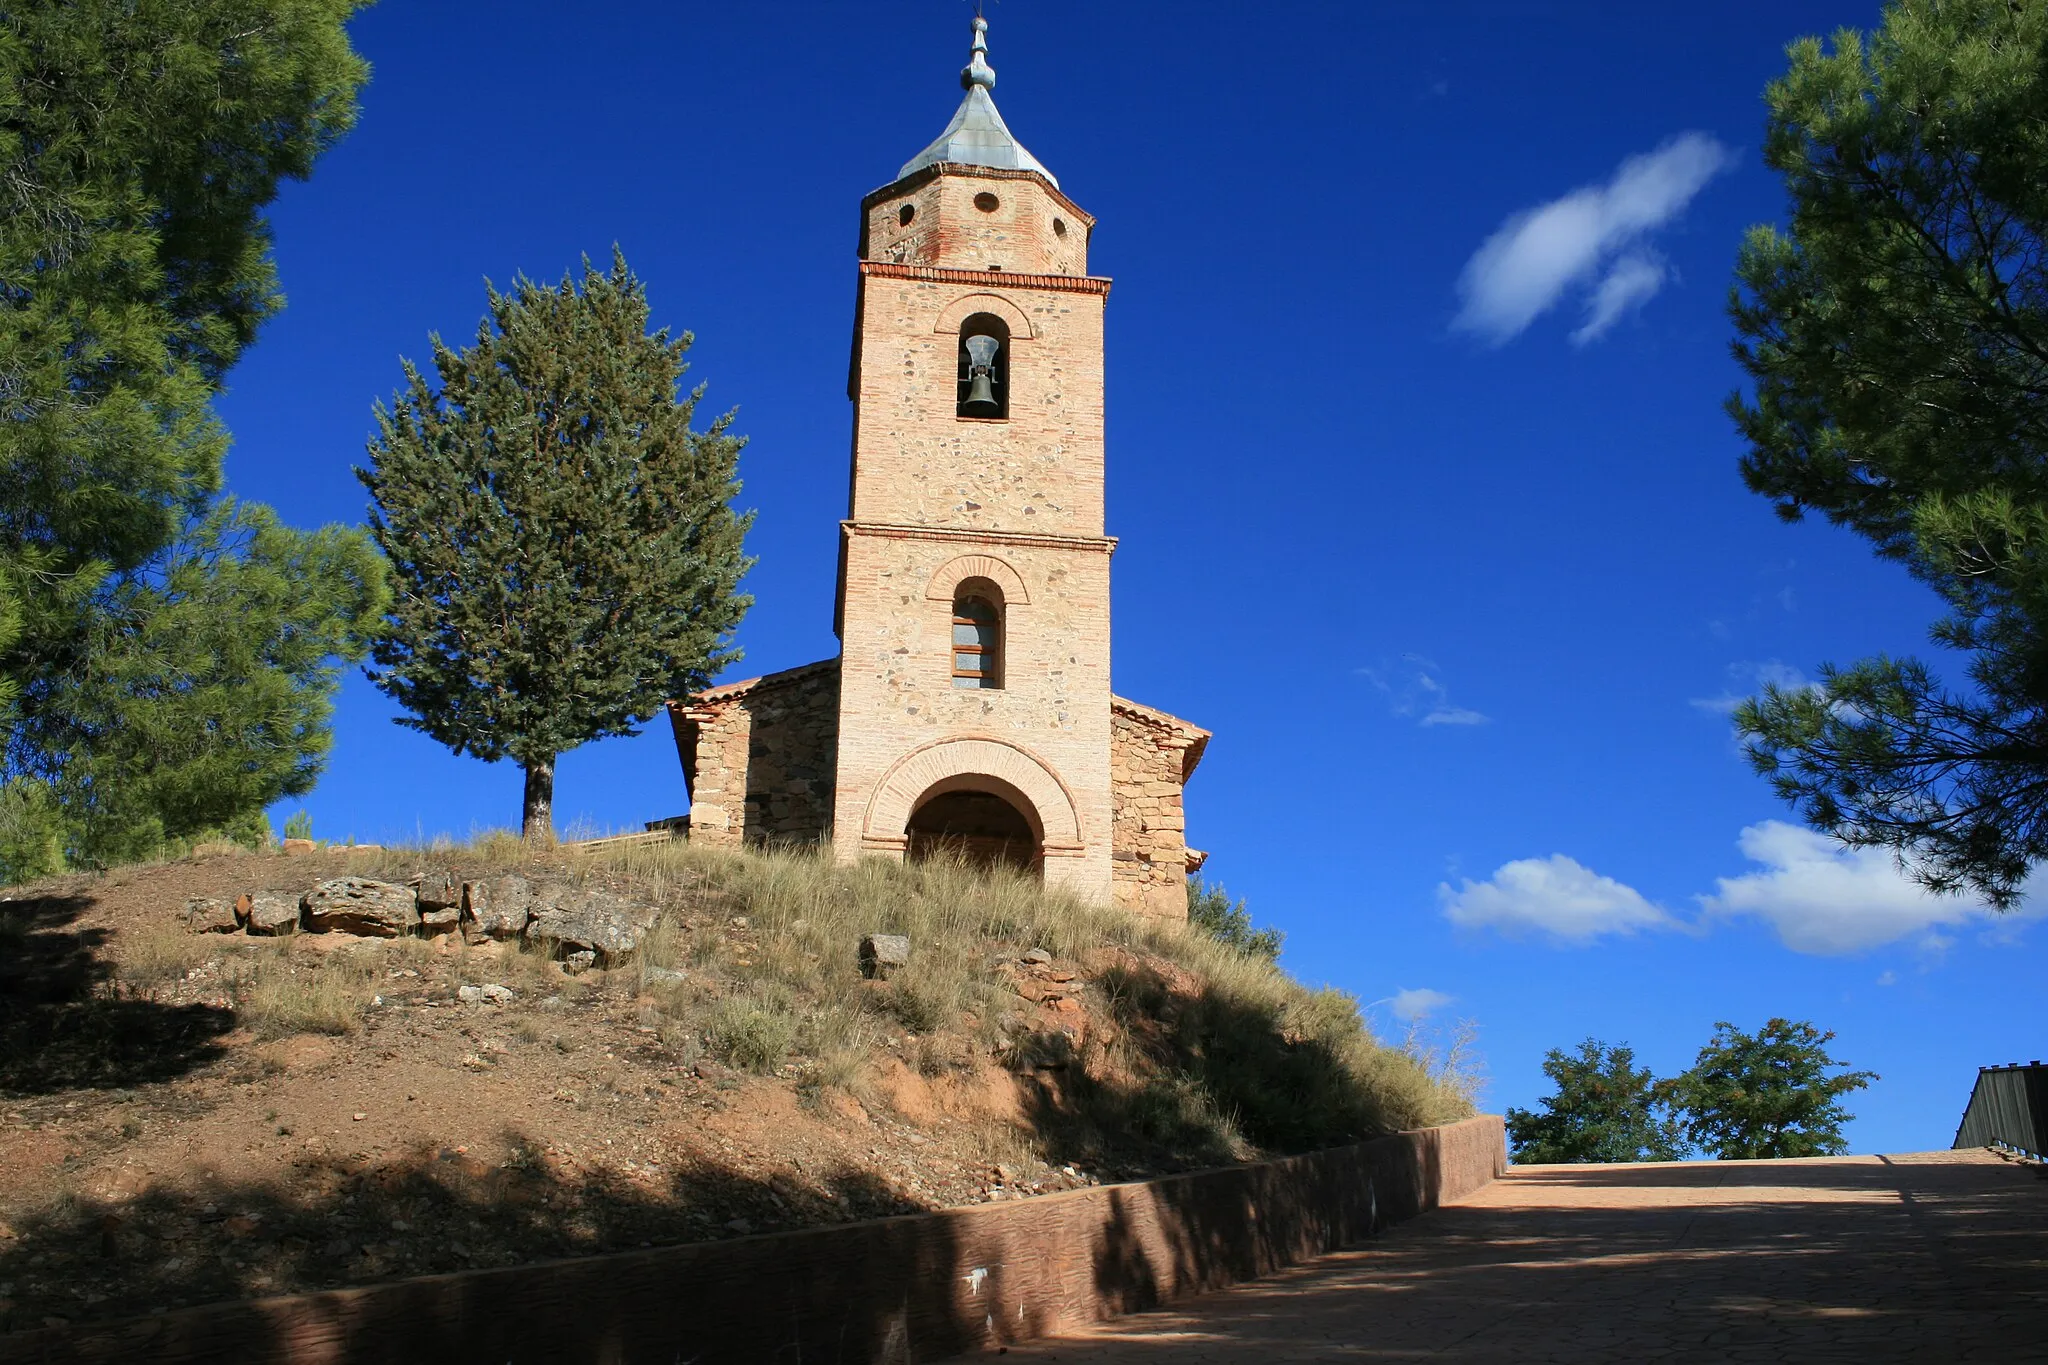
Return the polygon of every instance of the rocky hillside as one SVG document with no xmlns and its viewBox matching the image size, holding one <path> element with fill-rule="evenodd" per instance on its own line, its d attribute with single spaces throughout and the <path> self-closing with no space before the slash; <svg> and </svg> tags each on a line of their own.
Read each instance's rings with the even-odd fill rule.
<svg viewBox="0 0 2048 1365">
<path fill-rule="evenodd" d="M 1304 990 L 1268 965 L 1201 938 L 1073 904 L 1024 879 L 941 865 L 838 868 L 810 855 L 711 855 L 679 845 L 539 856 L 506 839 L 467 848 L 210 856 L 15 890 L 0 906 L 0 1330 L 583 1252 L 722 1237 L 1005 1198 L 1343 1141 L 1469 1113 L 1463 1088 L 1367 1035 L 1348 996 Z"/>
</svg>

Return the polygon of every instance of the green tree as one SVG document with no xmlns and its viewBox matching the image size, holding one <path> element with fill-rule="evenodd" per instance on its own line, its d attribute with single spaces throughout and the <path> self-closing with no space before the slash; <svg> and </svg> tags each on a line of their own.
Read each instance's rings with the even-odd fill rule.
<svg viewBox="0 0 2048 1365">
<path fill-rule="evenodd" d="M 1244 899 L 1232 902 L 1223 887 L 1206 883 L 1197 875 L 1187 882 L 1188 920 L 1192 928 L 1250 956 L 1277 962 L 1284 940 L 1284 932 L 1272 926 L 1255 930 Z"/>
<path fill-rule="evenodd" d="M 1634 1068 L 1632 1049 L 1625 1045 L 1610 1047 L 1590 1037 L 1580 1044 L 1575 1056 L 1554 1048 L 1548 1051 L 1542 1068 L 1556 1088 L 1556 1094 L 1541 1098 L 1542 1112 L 1509 1107 L 1505 1121 L 1517 1163 L 1591 1163 L 1680 1160 L 1686 1152 L 1677 1117 L 1671 1113 L 1661 1085 L 1647 1068 Z"/>
<path fill-rule="evenodd" d="M 1840 1104 L 1841 1098 L 1879 1078 L 1872 1072 L 1834 1070 L 1848 1066 L 1829 1057 L 1824 1046 L 1836 1036 L 1806 1023 L 1773 1018 L 1751 1036 L 1722 1021 L 1690 1069 L 1669 1083 L 1672 1100 L 1686 1112 L 1686 1132 L 1692 1143 L 1722 1160 L 1836 1155 L 1847 1149 L 1840 1127 L 1854 1118 Z"/>
<path fill-rule="evenodd" d="M 1753 763 L 1810 824 L 1852 845 L 1890 848 L 1926 886 L 2013 905 L 2029 868 L 2048 854 L 2048 240 L 2048 5 L 2036 0 L 1892 0 L 1877 32 L 1794 43 L 1788 73 L 1770 85 L 1764 157 L 1790 193 L 1789 227 L 1752 229 L 1742 250 L 1732 303 L 1737 355 L 1755 386 L 1728 406 L 1749 447 L 1741 472 L 1790 521 L 1815 511 L 1861 535 L 1936 591 L 1947 607 L 1931 638 L 1965 657 L 1966 687 L 1946 687 L 1922 661 L 1884 656 L 1822 670 L 1811 689 L 1768 688 L 1736 713 Z"/>
<path fill-rule="evenodd" d="M 354 94 L 367 74 L 342 26 L 361 0 L 25 0 L 0 13 L 0 276 L 0 514 L 0 543 L 16 593 L 59 584 L 76 575 L 134 570 L 167 545 L 217 488 L 228 437 L 208 406 L 225 372 L 281 302 L 263 211 L 283 178 L 301 178 L 354 121 Z"/>
<path fill-rule="evenodd" d="M 208 832 L 260 832 L 261 810 L 270 802 L 310 791 L 331 742 L 331 700 L 342 662 L 360 660 L 389 600 L 381 560 L 361 532 L 332 527 L 308 534 L 281 525 L 270 508 L 223 499 L 139 573 L 120 576 L 96 595 L 76 669 L 31 680 L 27 694 L 35 702 L 17 733 L 16 767 L 45 782 L 63 810 L 73 858 L 99 865 L 145 856 L 159 845 Z"/>
<path fill-rule="evenodd" d="M 318 640 L 347 653 L 363 592 L 374 594 L 364 541 L 344 553 L 330 531 L 301 539 L 255 508 L 216 504 L 227 435 L 209 406 L 225 373 L 281 301 L 263 212 L 283 178 L 301 178 L 351 124 L 365 69 L 343 30 L 355 0 L 28 0 L 0 11 L 0 429 L 0 704 L 6 704 L 6 873 L 32 876 L 54 850 L 89 860 L 188 828 L 254 825 L 263 803 L 304 786 L 322 751 L 333 667 L 304 663 L 301 645 Z M 296 586 L 297 607 L 236 596 L 283 561 L 340 575 Z M 199 787 L 230 769 L 238 775 L 218 794 Z"/>
<path fill-rule="evenodd" d="M 704 387 L 678 398 L 691 334 L 648 333 L 649 310 L 643 286 L 616 251 L 608 275 L 584 260 L 581 288 L 571 275 L 553 289 L 520 277 L 508 295 L 489 289 L 489 310 L 473 346 L 457 351 L 431 338 L 438 388 L 408 361 L 405 390 L 377 410 L 371 469 L 357 471 L 373 497 L 372 531 L 394 568 L 398 587 L 384 635 L 375 646 L 375 682 L 414 714 L 401 722 L 486 762 L 511 757 L 525 772 L 523 828 L 529 838 L 551 838 L 554 765 L 559 754 L 593 738 L 630 733 L 666 701 L 698 690 L 740 653 L 728 641 L 752 601 L 736 588 L 750 564 L 741 542 L 753 516 L 732 510 L 741 438 L 729 434 L 730 412 L 699 433 L 689 426 Z"/>
</svg>

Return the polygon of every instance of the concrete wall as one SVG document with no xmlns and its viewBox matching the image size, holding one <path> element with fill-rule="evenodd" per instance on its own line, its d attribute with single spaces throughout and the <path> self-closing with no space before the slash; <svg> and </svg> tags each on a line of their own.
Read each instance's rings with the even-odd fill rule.
<svg viewBox="0 0 2048 1365">
<path fill-rule="evenodd" d="M 1006 1203 L 815 1230 L 424 1279 L 350 1290 L 173 1312 L 103 1327 L 43 1330 L 0 1337 L 0 1362 L 48 1365 L 183 1365 L 226 1360 L 242 1365 L 523 1365 L 562 1362 L 602 1365 L 753 1365 L 931 1361 L 1036 1337 L 1230 1285 L 1365 1239 L 1385 1227 L 1475 1191 L 1506 1169 L 1503 1122 L 1490 1116 L 1298 1157 Z"/>
</svg>

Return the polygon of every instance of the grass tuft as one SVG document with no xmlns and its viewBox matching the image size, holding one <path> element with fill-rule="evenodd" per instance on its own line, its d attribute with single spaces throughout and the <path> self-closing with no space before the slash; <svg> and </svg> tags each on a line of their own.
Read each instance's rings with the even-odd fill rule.
<svg viewBox="0 0 2048 1365">
<path fill-rule="evenodd" d="M 294 964 L 281 952 L 259 958 L 238 991 L 238 1019 L 262 1037 L 271 1038 L 307 1032 L 343 1035 L 357 1031 L 373 996 L 380 969 L 380 958 L 336 950 L 311 966 Z"/>
</svg>

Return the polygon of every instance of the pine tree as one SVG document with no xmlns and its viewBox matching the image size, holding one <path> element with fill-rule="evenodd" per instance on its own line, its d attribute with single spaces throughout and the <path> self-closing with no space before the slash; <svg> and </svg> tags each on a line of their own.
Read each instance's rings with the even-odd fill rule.
<svg viewBox="0 0 2048 1365">
<path fill-rule="evenodd" d="M 552 289 L 520 277 L 508 294 L 489 289 L 489 311 L 472 346 L 458 351 L 432 337 L 436 385 L 407 361 L 405 390 L 377 409 L 371 468 L 357 472 L 373 498 L 372 533 L 393 566 L 397 589 L 384 634 L 374 648 L 376 684 L 413 713 L 401 722 L 486 762 L 511 757 L 525 772 L 522 827 L 528 838 L 551 838 L 554 765 L 560 754 L 590 739 L 630 733 L 665 701 L 700 690 L 740 653 L 728 643 L 752 600 L 736 590 L 751 563 L 741 545 L 753 515 L 733 512 L 741 438 L 730 434 L 730 412 L 699 433 L 690 426 L 703 386 L 678 396 L 691 334 L 648 333 L 649 307 L 643 287 L 616 249 L 608 275 L 590 264 Z"/>
<path fill-rule="evenodd" d="M 341 662 L 361 660 L 388 600 L 383 563 L 359 529 L 334 527 L 307 533 L 282 525 L 270 508 L 224 498 L 138 573 L 118 576 L 96 592 L 75 667 L 30 682 L 31 706 L 17 734 L 16 768 L 46 783 L 63 814 L 68 860 L 98 866 L 147 856 L 164 844 L 219 832 L 252 841 L 267 804 L 311 790 L 331 743 L 329 720 Z"/>
<path fill-rule="evenodd" d="M 294 533 L 261 509 L 219 499 L 227 434 L 210 407 L 226 372 L 281 303 L 263 210 L 284 178 L 302 178 L 352 124 L 365 69 L 343 27 L 360 0 L 21 0 L 0 11 L 0 482 L 0 698 L 7 720 L 0 801 L 0 877 L 32 877 L 71 860 L 96 862 L 210 828 L 254 828 L 267 801 L 307 788 L 320 765 L 337 660 L 363 656 L 359 626 L 381 603 L 381 567 L 360 532 Z"/>
<path fill-rule="evenodd" d="M 1736 713 L 1754 764 L 1810 824 L 1854 846 L 1887 848 L 1930 889 L 1978 894 L 2004 909 L 2018 903 L 2030 870 L 2048 857 L 2048 404 L 2048 3 L 2037 0 L 1891 0 L 1879 31 L 1793 44 L 1789 71 L 1769 87 L 1765 162 L 1782 175 L 1791 202 L 1788 228 L 1753 228 L 1742 252 L 1733 307 L 1738 358 L 1755 383 L 1729 407 L 1749 447 L 1741 472 L 1788 520 L 1818 512 L 1931 586 L 1948 607 L 1931 638 L 1959 655 L 1966 680 L 1944 682 L 1921 660 L 1878 657 L 1820 670 L 1816 686 L 1767 690 Z"/>
<path fill-rule="evenodd" d="M 1575 1057 L 1551 1048 L 1541 1068 L 1556 1086 L 1556 1094 L 1541 1099 L 1542 1112 L 1510 1107 L 1505 1118 L 1517 1163 L 1592 1163 L 1679 1160 L 1685 1153 L 1677 1119 L 1670 1112 L 1664 1089 L 1647 1068 L 1634 1068 L 1632 1049 L 1625 1045 L 1610 1048 L 1590 1037 L 1580 1044 Z"/>
<path fill-rule="evenodd" d="M 1249 956 L 1277 962 L 1284 942 L 1285 932 L 1275 927 L 1255 928 L 1245 901 L 1241 898 L 1233 903 L 1223 886 L 1208 884 L 1198 875 L 1189 878 L 1186 886 L 1189 926 Z"/>
</svg>

